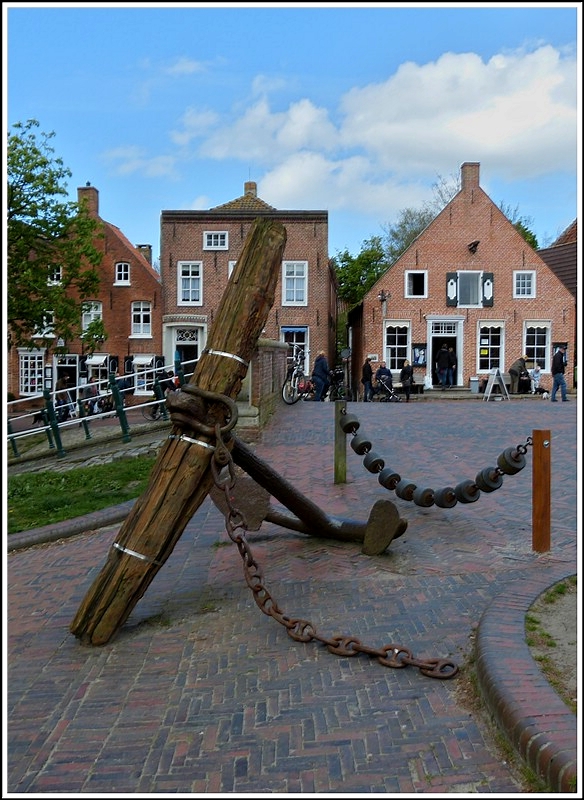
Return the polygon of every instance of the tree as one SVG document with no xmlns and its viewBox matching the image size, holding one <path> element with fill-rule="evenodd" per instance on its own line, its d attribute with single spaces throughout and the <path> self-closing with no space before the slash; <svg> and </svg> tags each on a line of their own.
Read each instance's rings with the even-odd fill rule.
<svg viewBox="0 0 584 800">
<path fill-rule="evenodd" d="M 385 258 L 381 237 L 375 236 L 363 242 L 361 252 L 355 257 L 351 256 L 348 250 L 339 253 L 331 260 L 337 273 L 339 297 L 352 306 L 360 302 L 366 293 L 380 276 L 387 270 L 388 264 Z"/>
<path fill-rule="evenodd" d="M 103 256 L 95 247 L 96 239 L 100 234 L 98 221 L 90 217 L 86 206 L 63 200 L 67 195 L 65 180 L 72 174 L 60 158 L 56 158 L 49 142 L 55 133 L 40 133 L 37 138 L 35 129 L 40 125 L 35 119 L 22 123 L 16 123 L 8 136 L 7 164 L 7 299 L 9 346 L 49 347 L 61 338 L 65 343 L 80 335 L 83 302 L 96 294 L 99 286 L 99 275 L 96 269 Z"/>
<path fill-rule="evenodd" d="M 501 202 L 499 207 L 502 212 L 509 220 L 515 228 L 520 234 L 534 249 L 538 249 L 538 243 L 537 238 L 530 228 L 533 223 L 532 218 L 519 216 L 519 207 L 512 208 L 503 202 Z"/>
</svg>

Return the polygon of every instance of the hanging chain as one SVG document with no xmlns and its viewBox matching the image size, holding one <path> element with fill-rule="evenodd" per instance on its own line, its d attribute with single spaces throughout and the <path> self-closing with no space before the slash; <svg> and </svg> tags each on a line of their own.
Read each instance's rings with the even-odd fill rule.
<svg viewBox="0 0 584 800">
<path fill-rule="evenodd" d="M 478 500 L 482 492 L 493 492 L 502 486 L 504 476 L 518 474 L 526 465 L 525 455 L 529 446 L 533 445 L 532 436 L 527 436 L 525 444 L 509 447 L 499 455 L 496 466 L 486 467 L 479 471 L 474 479 L 463 480 L 453 487 L 449 486 L 439 489 L 420 487 L 410 480 L 404 479 L 392 468 L 385 465 L 385 460 L 372 450 L 372 443 L 365 435 L 358 433 L 360 422 L 357 417 L 343 409 L 340 421 L 340 427 L 346 435 L 352 434 L 351 447 L 358 455 L 363 456 L 364 467 L 370 472 L 378 475 L 378 481 L 385 488 L 393 491 L 403 500 L 412 501 L 417 505 L 424 507 L 435 505 L 448 509 L 453 507 L 458 503 L 472 503 Z"/>
<path fill-rule="evenodd" d="M 247 530 L 244 515 L 233 505 L 231 493 L 236 483 L 236 475 L 230 451 L 222 440 L 218 424 L 215 429 L 216 441 L 211 467 L 215 486 L 224 493 L 227 510 L 225 514 L 226 530 L 231 540 L 236 544 L 243 562 L 245 580 L 252 592 L 255 602 L 263 613 L 271 617 L 285 627 L 288 634 L 294 641 L 306 643 L 315 640 L 327 646 L 330 653 L 341 656 L 354 656 L 361 653 L 376 657 L 379 663 L 386 667 L 402 668 L 406 666 L 416 666 L 424 676 L 442 679 L 454 677 L 458 671 L 458 666 L 450 661 L 438 658 L 419 659 L 414 656 L 411 650 L 401 645 L 392 643 L 377 649 L 363 644 L 358 638 L 351 636 L 336 636 L 329 638 L 319 635 L 311 622 L 300 618 L 291 618 L 284 613 L 265 585 L 261 568 L 255 559 L 250 546 L 244 537 Z M 227 468 L 227 475 L 220 474 Z"/>
</svg>

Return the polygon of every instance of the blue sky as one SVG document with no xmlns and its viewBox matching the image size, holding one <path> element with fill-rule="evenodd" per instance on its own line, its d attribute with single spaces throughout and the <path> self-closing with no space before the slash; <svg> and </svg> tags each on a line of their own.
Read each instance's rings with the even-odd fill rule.
<svg viewBox="0 0 584 800">
<path fill-rule="evenodd" d="M 51 146 L 73 173 L 68 183 L 71 199 L 87 180 L 99 190 L 101 217 L 121 228 L 134 244 L 152 244 L 155 258 L 159 257 L 161 210 L 208 209 L 243 195 L 244 181 L 257 181 L 259 197 L 278 209 L 329 211 L 329 255 L 347 249 L 356 256 L 366 238 L 382 234 L 404 208 L 420 208 L 431 199 L 437 179 L 457 180 L 463 161 L 479 161 L 482 187 L 492 199 L 528 218 L 541 246 L 549 245 L 578 215 L 581 142 L 580 61 L 581 3 L 457 5 L 372 3 L 364 5 L 175 3 L 126 5 L 111 3 L 55 4 L 3 3 L 5 127 L 34 118 L 44 132 L 55 131 Z"/>
</svg>

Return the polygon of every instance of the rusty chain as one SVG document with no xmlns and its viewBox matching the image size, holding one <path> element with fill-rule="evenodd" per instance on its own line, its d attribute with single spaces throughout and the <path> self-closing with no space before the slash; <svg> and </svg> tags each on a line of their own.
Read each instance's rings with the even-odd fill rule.
<svg viewBox="0 0 584 800">
<path fill-rule="evenodd" d="M 442 679 L 453 678 L 458 672 L 458 666 L 449 660 L 437 658 L 420 659 L 415 657 L 410 649 L 399 644 L 391 643 L 377 649 L 363 644 L 358 638 L 351 636 L 336 636 L 329 638 L 318 634 L 311 622 L 300 618 L 291 618 L 284 613 L 265 585 L 261 567 L 255 559 L 250 546 L 245 537 L 247 529 L 244 515 L 233 504 L 231 494 L 236 482 L 236 475 L 230 451 L 221 438 L 221 429 L 217 424 L 215 430 L 216 441 L 211 466 L 215 486 L 224 493 L 227 510 L 225 514 L 226 530 L 231 540 L 236 544 L 243 562 L 245 580 L 252 592 L 255 602 L 263 613 L 271 617 L 285 627 L 288 634 L 294 641 L 303 642 L 317 641 L 325 645 L 331 654 L 350 657 L 361 653 L 376 657 L 379 663 L 386 667 L 402 668 L 406 666 L 416 666 L 424 676 Z M 221 476 L 226 468 L 227 475 Z"/>
<path fill-rule="evenodd" d="M 386 467 L 384 459 L 372 450 L 372 443 L 366 436 L 358 433 L 360 423 L 357 417 L 343 409 L 340 425 L 345 435 L 352 434 L 351 448 L 358 454 L 364 456 L 364 465 L 367 470 L 378 475 L 379 482 L 384 488 L 394 491 L 402 499 L 413 502 L 419 506 L 428 507 L 434 504 L 443 508 L 453 508 L 458 502 L 465 503 L 477 502 L 482 492 L 492 492 L 502 486 L 504 476 L 516 474 L 526 466 L 525 456 L 528 447 L 533 445 L 532 437 L 528 436 L 525 443 L 505 449 L 498 457 L 496 466 L 486 467 L 478 472 L 474 480 L 463 480 L 454 487 L 446 487 L 437 490 L 421 487 L 406 479 L 390 467 Z"/>
</svg>

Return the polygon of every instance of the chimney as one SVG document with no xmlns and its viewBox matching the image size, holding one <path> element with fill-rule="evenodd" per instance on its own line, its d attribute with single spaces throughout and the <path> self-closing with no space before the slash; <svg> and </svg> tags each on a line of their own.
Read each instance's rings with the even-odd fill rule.
<svg viewBox="0 0 584 800">
<path fill-rule="evenodd" d="M 257 197 L 257 183 L 252 181 L 244 182 L 244 195 L 247 196 Z"/>
<path fill-rule="evenodd" d="M 149 264 L 152 266 L 152 245 L 148 244 L 137 244 L 136 249 L 140 251 Z"/>
<path fill-rule="evenodd" d="M 95 218 L 99 218 L 99 194 L 97 189 L 88 182 L 85 187 L 78 187 L 78 202 L 80 206 L 85 199 L 90 217 Z"/>
<path fill-rule="evenodd" d="M 470 191 L 475 188 L 479 188 L 480 162 L 464 162 L 461 167 L 461 187 L 462 191 Z"/>
</svg>

